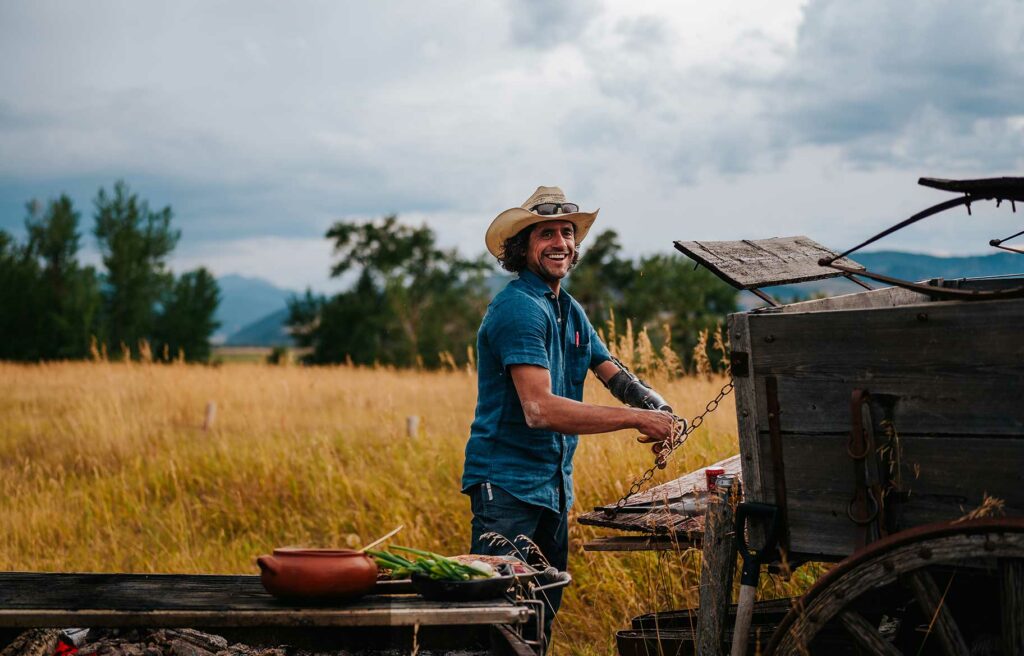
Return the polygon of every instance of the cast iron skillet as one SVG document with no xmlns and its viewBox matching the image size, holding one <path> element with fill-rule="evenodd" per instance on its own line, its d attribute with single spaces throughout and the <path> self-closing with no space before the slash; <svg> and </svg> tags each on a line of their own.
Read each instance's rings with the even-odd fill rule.
<svg viewBox="0 0 1024 656">
<path fill-rule="evenodd" d="M 497 568 L 501 576 L 484 579 L 476 579 L 464 581 L 436 580 L 418 572 L 414 572 L 411 576 L 411 582 L 414 589 L 426 599 L 437 601 L 475 601 L 492 599 L 504 596 L 512 588 L 516 581 L 516 577 L 509 566 L 504 565 Z"/>
</svg>

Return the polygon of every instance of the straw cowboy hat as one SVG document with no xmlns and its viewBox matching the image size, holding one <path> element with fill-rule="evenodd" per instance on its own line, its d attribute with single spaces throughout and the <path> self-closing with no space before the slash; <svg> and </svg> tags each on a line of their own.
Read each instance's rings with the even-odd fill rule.
<svg viewBox="0 0 1024 656">
<path fill-rule="evenodd" d="M 485 240 L 489 252 L 496 257 L 501 257 L 505 240 L 514 236 L 524 228 L 537 223 L 553 220 L 564 220 L 572 222 L 575 226 L 575 240 L 577 244 L 583 241 L 600 211 L 562 213 L 560 206 L 554 209 L 554 213 L 541 214 L 531 210 L 541 205 L 548 204 L 561 205 L 567 203 L 564 193 L 559 187 L 549 187 L 541 186 L 519 207 L 511 208 L 500 213 L 492 222 L 487 230 Z"/>
</svg>

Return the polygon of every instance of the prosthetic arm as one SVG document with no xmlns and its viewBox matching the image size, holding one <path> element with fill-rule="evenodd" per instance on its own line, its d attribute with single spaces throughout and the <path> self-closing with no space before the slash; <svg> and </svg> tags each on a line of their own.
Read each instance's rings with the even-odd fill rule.
<svg viewBox="0 0 1024 656">
<path fill-rule="evenodd" d="M 608 380 L 605 385 L 612 395 L 625 404 L 636 408 L 656 410 L 672 413 L 673 411 L 670 405 L 653 389 L 629 370 L 625 365 L 613 356 L 611 360 L 620 370 Z"/>
</svg>

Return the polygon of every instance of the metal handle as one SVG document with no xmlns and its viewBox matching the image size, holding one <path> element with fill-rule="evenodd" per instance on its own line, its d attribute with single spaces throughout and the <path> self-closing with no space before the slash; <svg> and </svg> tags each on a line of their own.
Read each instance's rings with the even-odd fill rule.
<svg viewBox="0 0 1024 656">
<path fill-rule="evenodd" d="M 572 582 L 572 576 L 566 571 L 560 571 L 553 567 L 550 567 L 543 571 L 543 577 L 553 581 L 544 585 L 534 587 L 533 590 L 534 593 L 566 586 Z"/>
<path fill-rule="evenodd" d="M 738 550 L 742 557 L 743 565 L 741 580 L 742 585 L 756 586 L 759 578 L 760 566 L 766 554 L 776 548 L 779 519 L 778 507 L 774 505 L 755 502 L 744 502 L 739 504 L 736 510 L 736 538 L 738 542 Z M 764 545 L 760 548 L 752 551 L 748 545 L 745 532 L 747 520 L 751 516 L 767 520 Z"/>
</svg>

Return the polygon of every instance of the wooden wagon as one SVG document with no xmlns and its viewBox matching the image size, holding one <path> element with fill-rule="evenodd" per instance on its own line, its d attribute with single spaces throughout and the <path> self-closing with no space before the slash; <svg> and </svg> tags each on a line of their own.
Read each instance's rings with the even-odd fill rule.
<svg viewBox="0 0 1024 656">
<path fill-rule="evenodd" d="M 733 589 L 734 541 L 760 547 L 774 527 L 778 545 L 759 554 L 769 566 L 785 572 L 806 561 L 836 562 L 805 596 L 782 606 L 762 603 L 757 608 L 764 630 L 760 637 L 739 622 L 743 645 L 759 644 L 763 653 L 1024 654 L 1024 373 L 1024 275 L 985 279 L 934 280 L 779 306 L 761 292 L 769 306 L 729 316 L 728 327 L 741 454 L 718 465 L 743 483 L 706 495 L 702 470 L 639 495 L 623 508 L 601 507 L 581 520 L 643 535 L 599 539 L 589 549 L 666 548 L 681 541 L 704 546 L 700 612 L 672 611 L 634 619 L 631 640 L 620 640 L 621 653 L 640 653 L 655 648 L 665 653 L 717 653 L 731 641 L 727 607 Z M 677 248 L 740 289 L 755 289 L 834 275 L 856 275 L 892 283 L 808 239 L 799 237 L 745 242 L 677 242 Z M 963 195 L 942 209 L 983 199 L 1024 199 L 1024 178 L 975 181 L 924 181 Z M 749 521 L 733 525 L 731 499 L 742 488 L 741 512 Z M 707 498 L 708 513 L 702 516 L 700 498 Z"/>
</svg>

